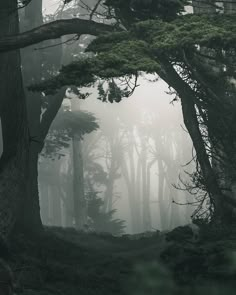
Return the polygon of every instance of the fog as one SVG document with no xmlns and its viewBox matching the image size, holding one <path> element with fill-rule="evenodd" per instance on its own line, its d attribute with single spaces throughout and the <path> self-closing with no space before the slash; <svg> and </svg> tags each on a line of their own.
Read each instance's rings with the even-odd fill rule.
<svg viewBox="0 0 236 295">
<path fill-rule="evenodd" d="M 235 155 L 236 75 L 235 21 L 236 1 L 178 0 L 10 0 L 0 2 L 0 56 L 1 60 L 0 85 L 0 295 L 29 294 L 100 295 L 199 294 L 234 294 L 236 269 L 236 159 Z"/>
<path fill-rule="evenodd" d="M 110 220 L 123 224 L 123 232 L 130 233 L 136 233 L 145 231 L 166 230 L 190 222 L 194 207 L 190 204 L 194 198 L 185 190 L 185 185 L 189 180 L 189 175 L 195 168 L 191 160 L 193 156 L 192 144 L 188 134 L 185 129 L 182 119 L 180 102 L 173 96 L 165 83 L 156 77 L 142 75 L 138 81 L 138 86 L 132 95 L 118 103 L 104 103 L 97 99 L 99 95 L 95 86 L 81 91 L 90 94 L 87 99 L 82 100 L 68 90 L 61 109 L 52 126 L 39 162 L 39 185 L 41 216 L 44 224 L 52 226 L 75 227 L 81 230 L 94 230 L 94 221 L 89 214 L 89 205 L 91 198 L 96 201 L 96 210 Z M 58 68 L 76 59 L 87 39 L 83 39 L 72 44 L 65 44 L 44 50 L 52 60 L 47 60 L 48 65 Z M 99 126 L 96 131 L 89 131 L 81 138 L 78 134 L 84 128 L 78 120 L 76 127 L 63 127 L 63 113 L 73 113 L 85 111 L 91 113 Z M 58 7 L 58 1 L 48 1 L 44 0 L 44 15 L 54 13 Z M 100 226 L 99 231 L 107 231 L 106 227 Z M 0 140 L 0 152 L 2 152 L 2 140 Z"/>
<path fill-rule="evenodd" d="M 85 100 L 80 100 L 74 95 L 69 94 L 70 99 L 64 99 L 64 110 L 79 110 L 88 111 L 94 114 L 99 125 L 99 129 L 85 136 L 81 142 L 82 148 L 84 183 L 85 195 L 92 191 L 97 192 L 97 196 L 107 203 L 111 202 L 113 204 L 101 206 L 101 210 L 107 211 L 116 209 L 114 217 L 125 221 L 125 233 L 135 233 L 150 230 L 166 230 L 189 222 L 194 207 L 187 205 L 180 205 L 173 202 L 184 204 L 190 202 L 193 198 L 185 191 L 179 190 L 174 186 L 183 185 L 179 178 L 187 180 L 187 174 L 184 172 L 193 170 L 193 165 L 184 166 L 192 159 L 192 147 L 191 142 L 182 122 L 181 107 L 178 101 L 173 101 L 174 97 L 170 95 L 167 85 L 163 81 L 149 82 L 152 77 L 145 76 L 139 80 L 139 85 L 131 97 L 125 98 L 119 103 L 103 103 L 97 99 L 98 94 L 94 88 L 82 90 L 91 93 L 90 97 Z M 69 147 L 60 152 L 61 156 L 46 160 L 42 158 L 39 177 L 40 182 L 41 212 L 44 223 L 50 225 L 64 226 L 75 226 L 75 221 L 71 219 L 68 225 L 68 206 L 67 201 L 73 205 L 73 199 L 71 195 L 73 191 L 73 150 L 71 141 Z M 48 168 L 48 175 L 45 180 L 45 164 Z M 100 177 L 105 179 L 94 181 L 94 177 Z M 93 184 L 89 188 L 87 183 L 89 179 Z M 48 190 L 45 201 L 45 186 Z M 56 206 L 60 212 L 53 212 Z M 90 168 L 93 163 L 94 175 Z M 160 171 L 160 162 L 164 171 Z M 99 174 L 95 164 L 99 165 Z M 53 183 L 49 182 L 53 177 Z M 65 190 L 65 178 L 67 182 Z M 58 197 L 61 198 L 58 205 Z"/>
</svg>

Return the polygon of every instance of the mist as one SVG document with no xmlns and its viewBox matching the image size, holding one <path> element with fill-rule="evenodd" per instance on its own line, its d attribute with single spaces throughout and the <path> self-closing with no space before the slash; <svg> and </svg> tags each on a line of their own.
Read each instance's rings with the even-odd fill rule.
<svg viewBox="0 0 236 295">
<path fill-rule="evenodd" d="M 82 92 L 89 92 L 90 96 L 85 100 L 79 100 L 75 94 L 69 94 L 70 98 L 66 98 L 62 107 L 66 111 L 84 111 L 93 113 L 99 125 L 99 129 L 85 136 L 81 141 L 84 173 L 84 180 L 88 182 L 86 178 L 93 177 L 88 169 L 91 161 L 102 170 L 105 183 L 94 183 L 93 191 L 105 202 L 111 205 L 102 205 L 102 210 L 116 210 L 114 217 L 125 221 L 125 233 L 136 233 L 151 230 L 169 230 L 173 228 L 190 222 L 194 207 L 188 204 L 192 202 L 192 196 L 186 191 L 178 190 L 178 186 L 183 188 L 183 183 L 189 181 L 186 171 L 191 172 L 194 168 L 192 164 L 186 165 L 192 158 L 192 146 L 189 136 L 184 127 L 181 112 L 181 104 L 177 101 L 173 101 L 174 96 L 169 94 L 167 85 L 161 81 L 155 82 L 150 82 L 154 77 L 145 76 L 139 80 L 139 85 L 133 95 L 118 103 L 104 103 L 96 99 L 97 93 L 94 88 L 86 88 Z M 46 178 L 44 165 L 48 165 L 43 158 L 40 164 L 39 177 L 41 209 L 41 214 L 43 221 L 46 225 L 67 226 L 66 219 L 68 205 L 66 200 L 72 203 L 73 181 L 73 150 L 70 141 L 69 148 L 64 148 L 59 157 L 55 156 L 50 162 Z M 85 184 L 85 195 L 89 193 L 92 187 Z M 58 211 L 53 218 L 53 208 L 56 202 Z M 149 220 L 145 220 L 145 214 L 150 215 Z M 136 186 L 133 192 L 131 185 Z M 66 192 L 64 187 L 67 179 Z M 45 196 L 45 186 L 48 191 Z M 165 211 L 165 217 L 160 215 Z M 108 189 L 111 195 L 107 196 Z M 49 183 L 52 178 L 54 183 Z M 73 220 L 70 226 L 74 226 Z M 62 195 L 61 199 L 57 198 Z"/>
<path fill-rule="evenodd" d="M 166 295 L 234 294 L 236 270 L 235 254 L 236 250 L 236 72 L 235 23 L 236 1 L 177 0 L 0 0 L 0 242 L 0 295 L 32 294 L 97 295 L 147 295 L 162 293 Z"/>
</svg>

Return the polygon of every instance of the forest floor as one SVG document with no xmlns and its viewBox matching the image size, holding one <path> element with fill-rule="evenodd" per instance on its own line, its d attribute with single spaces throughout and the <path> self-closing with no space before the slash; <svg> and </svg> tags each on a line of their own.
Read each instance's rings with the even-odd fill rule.
<svg viewBox="0 0 236 295">
<path fill-rule="evenodd" d="M 219 235 L 205 231 L 200 240 L 194 241 L 189 232 L 182 228 L 175 230 L 168 234 L 157 232 L 150 236 L 132 236 L 114 237 L 110 235 L 78 232 L 73 229 L 51 228 L 46 228 L 43 236 L 37 240 L 26 240 L 23 236 L 18 238 L 11 247 L 12 256 L 9 264 L 14 273 L 17 289 L 16 294 L 49 295 L 59 294 L 68 295 L 105 295 L 120 294 L 125 295 L 180 294 L 213 294 L 226 295 L 235 294 L 236 280 L 236 233 L 232 231 Z"/>
</svg>

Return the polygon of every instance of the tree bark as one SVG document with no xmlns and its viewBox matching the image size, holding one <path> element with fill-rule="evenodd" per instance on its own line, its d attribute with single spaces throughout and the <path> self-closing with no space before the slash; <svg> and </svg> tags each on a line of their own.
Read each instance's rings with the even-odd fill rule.
<svg viewBox="0 0 236 295">
<path fill-rule="evenodd" d="M 84 34 L 96 36 L 108 32 L 113 32 L 118 30 L 113 26 L 88 20 L 78 19 L 74 18 L 74 19 L 59 20 L 48 23 L 30 30 L 23 33 L 19 34 L 15 32 L 11 32 L 11 36 L 3 36 L 0 40 L 0 52 L 7 52 L 9 51 L 27 47 L 28 46 L 39 43 L 46 40 L 56 39 L 60 37 L 65 35 L 76 34 L 80 36 Z"/>
<path fill-rule="evenodd" d="M 33 93 L 25 89 L 25 91 L 27 102 L 27 111 L 29 126 L 30 143 L 29 150 L 29 155 L 28 172 L 26 201 L 24 204 L 24 222 L 23 226 L 25 231 L 36 233 L 42 231 L 42 224 L 40 214 L 38 179 L 38 159 L 41 146 L 39 135 L 40 126 L 41 104 L 41 93 Z M 24 85 L 27 85 L 31 83 L 41 81 L 41 65 L 42 63 L 41 52 L 34 51 L 32 47 L 22 50 L 22 64 Z M 23 26 L 28 29 L 30 29 L 35 26 L 41 25 L 43 21 L 42 16 L 42 0 L 33 1 L 27 5 L 21 18 L 21 27 Z"/>
<path fill-rule="evenodd" d="M 0 234 L 6 237 L 9 236 L 16 225 L 20 225 L 22 220 L 22 205 L 25 201 L 26 187 L 25 179 L 27 178 L 26 168 L 28 159 L 28 131 L 27 124 L 26 105 L 22 82 L 21 69 L 21 61 L 19 51 L 14 51 L 0 55 L 0 81 L 1 79 L 0 88 L 0 114 L 2 127 L 3 147 L 3 153 L 0 162 Z M 0 37 L 7 38 L 7 36 L 19 33 L 19 24 L 17 10 L 17 0 L 10 0 L 8 1 L 1 1 L 0 6 L 0 18 L 1 22 L 0 31 Z M 10 11 L 16 11 L 13 13 L 9 14 Z"/>
<path fill-rule="evenodd" d="M 165 74 L 161 74 L 162 78 L 172 87 L 176 90 L 179 95 L 181 99 L 183 116 L 185 125 L 189 133 L 193 143 L 201 169 L 204 179 L 206 188 L 214 204 L 215 212 L 215 218 L 218 219 L 218 218 L 222 220 L 227 217 L 226 209 L 225 202 L 234 206 L 236 205 L 236 201 L 229 196 L 223 195 L 220 189 L 217 181 L 216 176 L 212 168 L 199 127 L 199 124 L 197 118 L 194 100 L 195 100 L 195 93 L 191 88 L 177 73 L 171 64 L 169 63 L 163 58 L 162 63 Z"/>
</svg>

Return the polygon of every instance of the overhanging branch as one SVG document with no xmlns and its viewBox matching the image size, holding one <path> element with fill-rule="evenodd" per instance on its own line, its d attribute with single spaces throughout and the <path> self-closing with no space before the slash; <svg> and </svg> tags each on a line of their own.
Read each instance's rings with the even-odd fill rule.
<svg viewBox="0 0 236 295">
<path fill-rule="evenodd" d="M 83 34 L 93 35 L 96 36 L 101 34 L 107 32 L 117 31 L 117 27 L 101 23 L 95 22 L 91 20 L 86 20 L 75 18 L 73 19 L 59 20 L 51 22 L 35 28 L 31 30 L 17 35 L 7 36 L 0 39 L 0 53 L 6 52 L 26 47 L 47 40 L 55 39 L 65 35 L 74 34 L 82 35 Z"/>
</svg>

